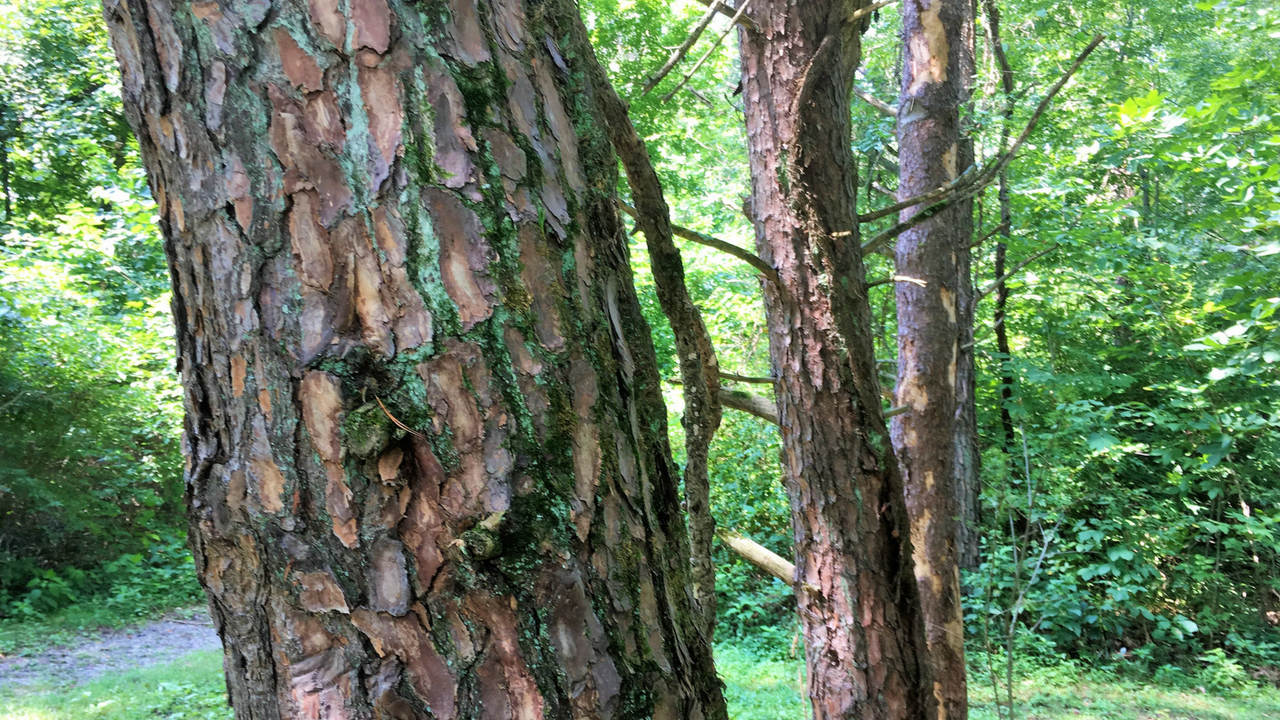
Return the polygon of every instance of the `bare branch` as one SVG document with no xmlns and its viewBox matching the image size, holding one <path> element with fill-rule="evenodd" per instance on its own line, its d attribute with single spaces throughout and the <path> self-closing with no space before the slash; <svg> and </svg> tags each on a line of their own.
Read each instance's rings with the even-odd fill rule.
<svg viewBox="0 0 1280 720">
<path fill-rule="evenodd" d="M 884 411 L 884 418 L 887 419 L 904 414 L 911 409 L 911 405 L 906 405 L 892 408 Z"/>
<path fill-rule="evenodd" d="M 899 212 L 908 208 L 942 199 L 957 189 L 961 188 L 973 178 L 977 173 L 975 166 L 971 166 L 956 179 L 934 190 L 923 193 L 889 206 L 858 217 L 858 223 L 868 223 Z"/>
<path fill-rule="evenodd" d="M 754 384 L 768 384 L 772 385 L 776 380 L 771 377 L 756 377 L 744 376 L 720 371 L 719 376 L 723 379 L 739 382 Z"/>
<path fill-rule="evenodd" d="M 721 388 L 719 392 L 719 399 L 722 406 L 750 414 L 765 420 L 775 425 L 779 425 L 779 418 L 776 404 L 767 398 L 744 391 L 737 391 Z"/>
<path fill-rule="evenodd" d="M 1055 242 L 1047 248 L 1027 258 L 1017 265 L 1011 270 L 1000 277 L 993 281 L 975 295 L 975 302 L 979 301 L 989 294 L 994 291 L 1002 284 L 1036 260 L 1056 250 L 1061 245 Z"/>
<path fill-rule="evenodd" d="M 752 266 L 774 282 L 778 281 L 777 271 L 760 258 L 744 249 L 720 239 L 705 235 L 696 231 L 673 224 L 671 228 L 673 234 L 684 239 L 712 248 L 733 256 Z M 619 199 L 618 204 L 621 209 L 633 218 L 637 217 L 636 210 Z"/>
<path fill-rule="evenodd" d="M 971 175 L 972 168 L 963 175 L 942 188 L 927 192 L 866 216 L 871 219 L 883 217 L 888 209 L 896 211 L 944 198 L 941 202 L 922 211 L 911 218 L 881 233 L 863 246 L 864 253 L 873 251 L 881 243 L 886 242 L 944 210 L 954 203 L 972 196 L 995 179 L 1007 167 L 1033 131 L 1055 96 L 1081 66 L 1094 49 L 1106 38 L 1099 33 L 1077 57 L 1071 66 L 1051 88 L 1039 104 L 1013 145 L 984 166 L 981 170 Z M 859 216 L 860 223 L 868 221 Z"/>
<path fill-rule="evenodd" d="M 868 282 L 866 285 L 868 288 L 896 282 L 902 282 L 915 284 L 921 287 L 927 287 L 926 281 L 901 275 L 892 275 L 892 276 Z"/>
<path fill-rule="evenodd" d="M 859 9 L 846 18 L 846 23 L 853 23 L 885 7 L 894 4 L 900 0 L 882 0 L 882 1 Z"/>
<path fill-rule="evenodd" d="M 697 0 L 702 4 L 709 7 L 716 4 L 716 10 L 720 13 L 735 20 L 735 22 L 754 32 L 758 32 L 759 28 L 748 16 L 735 14 L 735 9 L 718 0 Z"/>
<path fill-rule="evenodd" d="M 854 85 L 853 91 L 856 96 L 873 107 L 883 115 L 890 117 L 896 117 L 897 113 L 897 109 L 891 105 L 875 97 L 868 92 Z"/>
<path fill-rule="evenodd" d="M 696 62 L 694 66 L 670 92 L 662 98 L 662 102 L 669 102 L 679 90 L 683 88 L 706 61 L 719 47 L 723 41 L 732 30 L 735 23 L 744 16 L 745 11 L 750 4 L 751 0 L 741 0 L 736 12 L 729 27 L 717 37 L 705 54 Z"/>
<path fill-rule="evenodd" d="M 722 0 L 713 0 L 709 8 L 699 20 L 690 33 L 688 37 L 672 54 L 665 64 L 655 73 L 649 77 L 642 89 L 641 96 L 647 95 L 682 60 L 723 6 Z"/>
<path fill-rule="evenodd" d="M 742 558 L 757 568 L 791 586 L 796 585 L 795 565 L 763 546 L 739 534 L 721 530 L 716 535 L 732 550 Z M 802 587 L 808 592 L 817 595 L 821 591 L 805 582 Z"/>
<path fill-rule="evenodd" d="M 972 250 L 975 249 L 983 244 L 987 240 L 1009 227 L 1010 223 L 1006 221 L 1001 223 L 994 228 L 977 241 L 971 244 L 968 249 Z"/>
</svg>

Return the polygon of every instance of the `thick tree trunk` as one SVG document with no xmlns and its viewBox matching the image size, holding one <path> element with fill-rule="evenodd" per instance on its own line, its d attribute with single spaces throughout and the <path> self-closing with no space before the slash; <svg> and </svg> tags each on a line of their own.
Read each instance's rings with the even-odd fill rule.
<svg viewBox="0 0 1280 720">
<path fill-rule="evenodd" d="M 927 284 L 897 283 L 898 341 L 898 380 L 895 404 L 912 408 L 892 421 L 893 442 L 903 474 L 910 517 L 915 566 L 926 623 L 929 652 L 935 675 L 934 692 L 943 708 L 938 717 L 967 718 L 967 700 L 959 564 L 963 489 L 976 454 L 962 445 L 975 439 L 968 431 L 964 402 L 971 396 L 973 363 L 970 349 L 961 347 L 972 335 L 973 292 L 969 270 L 969 246 L 972 235 L 972 208 L 966 201 L 901 234 L 896 242 L 897 273 L 922 280 Z M 902 6 L 904 63 L 898 115 L 899 193 L 904 198 L 928 192 L 956 179 L 965 169 L 967 152 L 960 128 L 960 106 L 966 100 L 969 69 L 965 39 L 971 38 L 969 0 L 905 0 Z M 922 207 L 904 210 L 900 219 L 905 222 Z"/>
<path fill-rule="evenodd" d="M 794 524 L 797 597 L 804 635 L 809 693 L 816 718 L 914 718 L 937 717 L 926 658 L 903 490 L 883 416 L 856 214 L 856 168 L 850 145 L 850 107 L 853 73 L 859 61 L 861 21 L 847 21 L 860 5 L 842 0 L 756 0 L 748 13 L 759 31 L 739 31 L 753 191 L 750 212 L 755 221 L 759 255 L 778 271 L 779 281 L 764 284 L 786 479 Z"/>
<path fill-rule="evenodd" d="M 636 223 L 645 236 L 660 307 L 671 324 L 678 356 L 685 406 L 682 423 L 685 434 L 686 461 L 684 487 L 690 539 L 693 592 L 706 638 L 713 639 L 716 617 L 715 570 L 711 557 L 716 525 L 710 507 L 709 446 L 721 420 L 719 368 L 713 342 L 697 306 L 693 302 L 686 285 L 682 257 L 674 242 L 670 213 L 656 170 L 631 120 L 627 105 L 617 94 L 592 50 L 583 58 L 598 109 L 627 176 L 635 208 Z M 590 48 L 589 37 L 579 14 L 562 20 L 581 46 Z"/>
<path fill-rule="evenodd" d="M 616 161 L 603 139 L 578 62 L 586 52 L 547 24 L 544 3 L 497 0 L 403 3 L 396 0 L 312 0 L 306 3 L 105 0 L 105 13 L 122 71 L 125 101 L 157 200 L 173 275 L 175 320 L 186 403 L 187 483 L 193 550 L 223 644 L 230 697 L 239 718 L 725 718 L 710 652 L 691 604 L 687 542 L 651 339 L 632 287 L 626 240 L 615 206 Z"/>
</svg>

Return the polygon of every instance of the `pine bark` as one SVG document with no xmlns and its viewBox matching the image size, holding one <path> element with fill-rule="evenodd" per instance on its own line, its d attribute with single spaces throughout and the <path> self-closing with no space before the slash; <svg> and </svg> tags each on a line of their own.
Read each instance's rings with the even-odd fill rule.
<svg viewBox="0 0 1280 720">
<path fill-rule="evenodd" d="M 938 717 L 967 718 L 967 698 L 959 568 L 965 493 L 977 454 L 967 446 L 977 438 L 968 425 L 973 386 L 972 349 L 961 347 L 971 339 L 974 296 L 969 268 L 969 246 L 972 240 L 972 206 L 966 201 L 899 235 L 896 247 L 897 273 L 925 281 L 925 285 L 896 283 L 898 326 L 898 380 L 895 405 L 911 408 L 891 421 L 893 443 L 904 476 L 915 562 L 935 683 L 932 690 L 942 708 Z M 904 198 L 930 191 L 956 179 L 966 168 L 971 155 L 960 128 L 960 108 L 966 100 L 971 67 L 971 0 L 903 0 L 903 81 L 898 104 L 899 192 Z M 923 207 L 904 209 L 900 219 L 905 222 Z"/>
<path fill-rule="evenodd" d="M 625 233 L 615 207 L 616 166 L 578 64 L 588 49 L 573 44 L 546 16 L 578 11 L 571 2 L 335 0 L 273 5 L 264 0 L 106 0 L 103 7 L 122 72 L 125 102 L 156 198 L 173 280 L 173 308 L 186 407 L 187 491 L 191 544 L 224 649 L 229 696 L 238 718 L 725 718 L 725 706 L 690 593 L 689 553 L 652 342 L 632 285 Z"/>
<path fill-rule="evenodd" d="M 687 288 L 681 253 L 674 242 L 670 211 L 657 173 L 643 141 L 631 120 L 627 104 L 619 97 L 591 49 L 584 60 L 596 104 L 628 180 L 635 208 L 636 224 L 644 234 L 659 304 L 670 324 L 676 345 L 685 405 L 682 421 L 685 437 L 686 460 L 684 478 L 684 497 L 690 537 L 693 593 L 705 636 L 713 640 L 716 621 L 715 569 L 711 557 L 716 528 L 710 505 L 709 457 L 710 445 L 722 419 L 718 360 L 709 331 Z M 562 22 L 584 47 L 590 48 L 587 31 L 577 13 Z"/>
<path fill-rule="evenodd" d="M 757 0 L 747 12 L 757 30 L 740 29 L 744 97 L 753 189 L 749 212 L 755 223 L 758 255 L 778 271 L 778 281 L 765 283 L 765 301 L 786 480 L 793 518 L 797 598 L 805 641 L 808 691 L 816 718 L 920 718 L 937 716 L 927 662 L 903 491 L 882 411 L 856 209 L 857 172 L 850 145 L 852 79 L 860 58 L 861 21 L 847 20 L 861 4 L 842 0 Z"/>
</svg>

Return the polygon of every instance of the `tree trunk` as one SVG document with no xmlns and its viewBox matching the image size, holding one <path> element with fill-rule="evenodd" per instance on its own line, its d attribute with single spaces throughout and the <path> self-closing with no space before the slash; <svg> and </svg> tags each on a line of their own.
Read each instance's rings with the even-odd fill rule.
<svg viewBox="0 0 1280 720">
<path fill-rule="evenodd" d="M 224 647 L 228 688 L 238 718 L 725 718 L 720 686 L 690 598 L 688 548 L 651 339 L 632 286 L 625 235 L 615 207 L 616 164 L 581 80 L 584 53 L 544 20 L 550 3 L 497 0 L 403 3 L 398 0 L 319 0 L 293 4 L 105 0 L 105 13 L 122 72 L 125 101 L 157 201 L 173 278 L 173 306 L 186 406 L 187 489 L 192 547 Z"/>
<path fill-rule="evenodd" d="M 1007 282 L 1000 281 L 997 286 L 993 322 L 996 334 L 1001 374 L 1000 395 L 1000 413 L 1002 433 L 1002 449 L 1006 455 L 1012 454 L 1015 442 L 1015 433 L 1010 408 L 1014 395 L 1014 382 L 1011 349 L 1008 337 L 1007 320 L 1007 306 L 1010 295 Z M 984 0 L 987 17 L 987 39 L 1000 72 L 1000 83 L 1005 99 L 1002 115 L 1001 148 L 1008 146 L 1014 107 L 1015 79 L 1000 38 L 1000 14 L 994 0 Z M 998 280 L 1004 277 L 1006 270 L 1008 240 L 1011 235 L 1012 210 L 1007 171 L 1000 173 L 998 193 L 1000 228 L 995 260 L 994 276 Z"/>
<path fill-rule="evenodd" d="M 969 274 L 969 247 L 972 235 L 972 205 L 966 201 L 901 234 L 896 241 L 897 273 L 922 280 L 927 284 L 897 283 L 898 341 L 898 380 L 895 404 L 912 408 L 892 421 L 892 437 L 905 482 L 915 562 L 935 679 L 933 692 L 944 708 L 939 717 L 967 718 L 964 641 L 959 572 L 961 501 L 972 455 L 961 444 L 971 441 L 964 404 L 972 392 L 972 354 L 960 346 L 972 336 L 973 291 Z M 899 194 L 904 198 L 928 192 L 956 179 L 967 165 L 959 111 L 967 96 L 969 68 L 966 45 L 971 19 L 968 0 L 905 0 L 902 6 L 904 62 L 898 114 Z M 900 220 L 905 221 L 923 208 L 904 209 Z"/>
<path fill-rule="evenodd" d="M 765 300 L 786 479 L 794 526 L 797 598 L 805 641 L 808 689 L 815 718 L 936 718 L 927 664 L 902 486 L 882 413 L 856 210 L 856 168 L 849 141 L 852 79 L 860 58 L 861 21 L 847 21 L 859 4 L 842 0 L 756 0 L 748 14 L 759 31 L 740 30 L 745 105 L 753 189 L 751 204 L 760 256 L 780 273 L 778 281 L 765 283 Z"/>
<path fill-rule="evenodd" d="M 593 97 L 626 174 L 636 210 L 636 224 L 644 233 L 660 307 L 671 325 L 677 351 L 685 404 L 682 422 L 685 433 L 686 460 L 684 483 L 691 551 L 693 594 L 706 637 L 713 640 L 716 621 L 715 569 L 711 559 L 716 526 L 710 507 L 709 455 L 710 443 L 721 422 L 719 367 L 712 339 L 687 287 L 681 254 L 674 242 L 669 209 L 658 176 L 646 148 L 630 118 L 627 104 L 618 96 L 593 51 L 588 51 L 583 63 L 593 86 Z M 590 48 L 589 37 L 580 15 L 575 13 L 563 20 L 582 46 Z"/>
<path fill-rule="evenodd" d="M 980 536 L 981 458 L 976 409 L 975 311 L 978 298 L 972 275 L 972 250 L 974 226 L 974 199 L 970 197 L 957 203 L 957 228 L 962 246 L 957 253 L 959 342 L 957 357 L 957 366 L 954 485 L 952 489 L 957 512 L 956 559 L 961 570 L 976 570 L 980 560 Z M 961 31 L 962 48 L 958 61 L 961 71 L 961 104 L 964 109 L 961 120 L 959 147 L 960 152 L 959 165 L 964 169 L 975 163 L 975 148 L 968 119 L 973 113 L 972 92 L 976 69 L 975 45 L 977 0 L 965 0 L 966 15 Z"/>
</svg>

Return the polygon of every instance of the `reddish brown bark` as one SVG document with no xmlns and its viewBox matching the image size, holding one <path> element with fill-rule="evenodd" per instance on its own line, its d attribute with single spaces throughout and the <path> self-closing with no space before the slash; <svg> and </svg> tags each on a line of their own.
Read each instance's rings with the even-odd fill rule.
<svg viewBox="0 0 1280 720">
<path fill-rule="evenodd" d="M 601 135 L 577 61 L 586 52 L 544 21 L 545 12 L 576 13 L 573 4 L 451 0 L 428 13 L 396 0 L 318 0 L 297 4 L 106 0 L 105 13 L 122 71 L 124 98 L 156 198 L 173 276 L 175 321 L 186 405 L 187 483 L 193 552 L 224 647 L 229 696 L 239 718 L 725 718 L 708 644 L 696 629 L 677 479 L 667 442 L 654 349 L 631 282 L 626 237 L 615 208 L 616 160 Z"/>
<path fill-rule="evenodd" d="M 847 22 L 859 3 L 827 0 L 757 0 L 748 13 L 759 32 L 742 30 L 740 40 L 753 191 L 750 210 L 756 225 L 758 255 L 778 271 L 778 280 L 764 285 L 786 480 L 794 525 L 797 597 L 805 640 L 808 689 L 816 718 L 936 718 L 923 636 L 902 485 L 882 413 L 856 211 L 856 169 L 849 142 L 852 79 L 860 58 L 861 22 Z"/>
<path fill-rule="evenodd" d="M 977 438 L 968 431 L 965 403 L 972 396 L 972 355 L 960 346 L 972 336 L 973 291 L 969 270 L 969 246 L 972 236 L 971 203 L 964 201 L 899 235 L 896 247 L 896 272 L 926 283 L 896 283 L 898 326 L 898 380 L 895 403 L 911 410 L 892 419 L 892 437 L 905 483 L 915 561 L 934 677 L 933 693 L 940 704 L 939 718 L 967 718 L 967 699 L 959 569 L 959 539 L 962 491 L 972 459 L 964 444 Z M 899 194 L 909 198 L 952 182 L 966 169 L 970 155 L 960 129 L 960 109 L 967 96 L 972 18 L 968 0 L 903 0 L 903 81 L 898 104 Z M 923 208 L 913 207 L 901 212 L 904 223 Z"/>
</svg>

